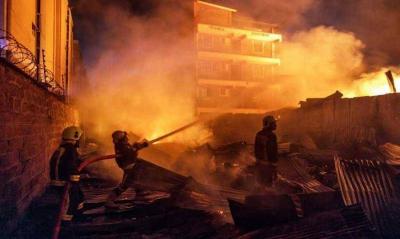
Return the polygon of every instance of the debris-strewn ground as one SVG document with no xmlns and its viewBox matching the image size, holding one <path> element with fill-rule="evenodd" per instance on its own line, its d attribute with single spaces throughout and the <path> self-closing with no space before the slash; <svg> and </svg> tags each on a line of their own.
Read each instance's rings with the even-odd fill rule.
<svg viewBox="0 0 400 239">
<path fill-rule="evenodd" d="M 329 150 L 309 149 L 288 145 L 280 147 L 281 159 L 278 164 L 279 178 L 273 188 L 261 188 L 250 184 L 255 184 L 251 164 L 238 160 L 229 164 L 229 157 L 221 159 L 221 154 L 233 152 L 228 148 L 210 149 L 220 154 L 218 159 L 224 166 L 210 176 L 221 180 L 233 169 L 238 168 L 235 174 L 230 174 L 226 182 L 216 185 L 201 183 L 190 177 L 181 175 L 146 161 L 141 162 L 141 183 L 149 189 L 136 196 L 134 190 L 130 189 L 117 200 L 122 209 L 107 212 L 103 206 L 107 196 L 113 187 L 109 182 L 89 175 L 82 177 L 81 186 L 86 197 L 84 213 L 68 225 L 63 225 L 60 238 L 294 238 L 398 238 L 399 231 L 395 225 L 400 222 L 400 209 L 398 201 L 396 164 L 400 158 L 400 147 L 389 144 L 379 148 L 380 152 L 368 150 L 368 159 L 342 158 L 348 155 Z M 32 206 L 18 234 L 20 238 L 49 238 L 56 214 L 59 201 L 54 195 L 45 193 L 43 197 L 37 200 Z M 243 148 L 244 144 L 232 144 Z"/>
</svg>

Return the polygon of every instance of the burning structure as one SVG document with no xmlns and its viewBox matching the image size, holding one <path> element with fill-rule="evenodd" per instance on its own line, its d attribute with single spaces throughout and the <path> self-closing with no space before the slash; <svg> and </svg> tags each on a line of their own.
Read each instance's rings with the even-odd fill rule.
<svg viewBox="0 0 400 239">
<path fill-rule="evenodd" d="M 386 83 L 380 79 L 372 85 L 370 77 L 361 77 L 360 82 L 352 82 L 352 76 L 363 70 L 363 44 L 355 34 L 324 26 L 293 34 L 284 41 L 276 26 L 252 20 L 239 15 L 235 9 L 206 1 L 182 0 L 145 1 L 151 9 L 130 8 L 133 1 L 112 1 L 92 0 L 78 1 L 76 9 L 83 11 L 74 18 L 82 21 L 81 34 L 90 38 L 83 49 L 93 62 L 87 63 L 92 90 L 80 95 L 78 102 L 86 132 L 97 143 L 97 150 L 91 151 L 93 144 L 82 145 L 82 159 L 86 159 L 77 170 L 85 197 L 85 207 L 72 224 L 63 225 L 53 219 L 62 216 L 61 206 L 66 198 L 55 197 L 50 190 L 42 193 L 48 181 L 48 158 L 58 142 L 59 134 L 64 126 L 78 123 L 74 109 L 66 100 L 73 91 L 70 86 L 85 87 L 83 82 L 73 83 L 73 79 L 85 79 L 86 70 L 80 66 L 79 47 L 72 40 L 71 12 L 66 1 L 23 1 L 27 8 L 21 8 L 22 1 L 2 1 L 1 24 L 10 32 L 1 35 L 0 96 L 0 176 L 5 179 L 1 190 L 1 224 L 12 230 L 32 200 L 30 209 L 14 232 L 14 236 L 43 238 L 61 229 L 60 238 L 115 238 L 128 237 L 181 238 L 251 238 L 388 237 L 398 238 L 399 191 L 398 170 L 400 154 L 398 94 L 369 97 L 346 98 L 339 92 L 324 98 L 319 97 L 336 88 L 352 91 L 346 96 L 355 96 L 378 89 L 375 84 Z M 121 174 L 113 163 L 83 167 L 99 158 L 112 159 L 115 155 L 101 156 L 110 150 L 111 132 L 117 129 L 129 130 L 131 140 L 162 138 L 167 131 L 193 119 L 194 115 L 218 115 L 222 113 L 233 113 L 211 120 L 212 136 L 204 140 L 202 131 L 179 131 L 184 137 L 153 144 L 139 155 L 147 160 L 135 159 L 135 185 L 143 190 L 126 190 L 116 202 L 121 208 L 109 212 L 103 206 L 113 185 L 110 178 Z M 268 113 L 278 117 L 278 176 L 272 187 L 258 184 L 252 141 L 266 109 L 291 105 L 307 96 L 312 97 L 301 103 L 299 108 L 286 108 Z M 86 24 L 82 15 L 99 16 L 94 24 Z M 395 91 L 399 79 L 395 76 L 390 79 L 390 90 Z M 353 84 L 368 85 L 365 90 L 350 90 Z M 286 72 L 288 77 L 274 75 L 275 71 Z M 94 46 L 100 47 L 93 52 L 87 49 Z M 277 45 L 284 46 L 277 55 Z M 70 69 L 80 77 L 73 78 Z M 286 2 L 275 1 L 280 6 Z"/>
</svg>

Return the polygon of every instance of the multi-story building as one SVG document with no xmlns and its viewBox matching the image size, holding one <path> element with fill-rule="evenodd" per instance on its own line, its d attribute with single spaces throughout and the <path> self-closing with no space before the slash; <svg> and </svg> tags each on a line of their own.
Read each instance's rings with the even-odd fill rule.
<svg viewBox="0 0 400 239">
<path fill-rule="evenodd" d="M 4 46 L 11 42 L 6 42 L 6 36 L 0 36 L 4 40 L 0 44 L 13 54 L 13 58 L 23 57 L 27 58 L 28 53 L 30 59 L 25 59 L 22 65 L 25 64 L 33 64 L 29 61 L 35 61 L 35 67 L 31 67 L 32 72 L 28 72 L 30 75 L 34 70 L 37 76 L 32 75 L 32 77 L 37 78 L 49 84 L 56 84 L 64 89 L 63 95 L 68 95 L 68 91 L 71 87 L 71 73 L 73 46 L 73 25 L 71 13 L 68 0 L 0 0 L 0 35 L 9 34 L 18 44 L 19 49 L 12 49 L 16 46 L 13 42 L 8 46 Z M 23 45 L 24 56 L 17 55 Z"/>
<path fill-rule="evenodd" d="M 77 125 L 79 121 L 79 116 L 76 109 L 69 103 L 68 98 L 73 81 L 71 75 L 73 63 L 73 46 L 72 21 L 68 0 L 0 0 L 0 133 L 0 156 L 1 160 L 0 175 L 2 186 L 0 190 L 0 225 L 2 238 L 13 238 L 24 237 L 20 230 L 16 230 L 18 225 L 24 228 L 19 222 L 32 200 L 42 194 L 49 182 L 49 162 L 52 153 L 58 146 L 63 128 L 70 125 Z"/>
<path fill-rule="evenodd" d="M 282 36 L 277 31 L 277 26 L 261 22 L 257 22 L 238 14 L 237 10 L 230 8 L 202 1 L 195 1 L 194 5 L 195 25 L 196 31 L 195 35 L 196 49 L 196 71 L 195 75 L 197 91 L 196 102 L 196 110 L 198 114 L 207 113 L 264 113 L 266 109 L 263 105 L 255 102 L 253 98 L 262 89 L 262 85 L 273 82 L 275 68 L 280 65 L 280 60 L 276 55 L 277 44 L 282 41 Z"/>
</svg>

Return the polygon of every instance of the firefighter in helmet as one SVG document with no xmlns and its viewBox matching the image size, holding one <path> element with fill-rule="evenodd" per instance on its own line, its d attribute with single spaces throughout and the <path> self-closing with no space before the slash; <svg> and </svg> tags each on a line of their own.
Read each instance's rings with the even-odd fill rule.
<svg viewBox="0 0 400 239">
<path fill-rule="evenodd" d="M 263 129 L 259 131 L 256 135 L 255 140 L 255 146 L 254 150 L 255 154 L 257 168 L 256 171 L 256 176 L 257 180 L 261 185 L 266 186 L 272 186 L 272 183 L 276 180 L 277 176 L 278 147 L 277 141 L 277 137 L 274 132 L 277 126 L 275 117 L 268 115 L 263 118 Z"/>
<path fill-rule="evenodd" d="M 78 168 L 81 161 L 78 151 L 80 139 L 83 133 L 82 129 L 76 126 L 71 126 L 63 129 L 61 143 L 52 156 L 50 162 L 50 188 L 61 196 L 65 185 L 68 181 L 70 184 L 68 195 L 68 202 L 64 211 L 65 214 L 61 217 L 63 221 L 71 221 L 74 215 L 78 214 L 83 207 L 84 196 L 79 186 L 80 174 L 79 176 Z"/>
<path fill-rule="evenodd" d="M 123 177 L 122 181 L 109 195 L 105 206 L 110 209 L 119 207 L 115 204 L 115 200 L 125 191 L 131 186 L 134 186 L 136 173 L 135 172 L 135 165 L 138 159 L 138 151 L 148 146 L 148 142 L 146 141 L 139 143 L 130 144 L 129 141 L 127 132 L 119 130 L 113 132 L 112 136 L 116 157 L 116 162 L 119 167 L 123 170 Z M 135 188 L 137 195 L 139 192 L 139 188 Z"/>
</svg>

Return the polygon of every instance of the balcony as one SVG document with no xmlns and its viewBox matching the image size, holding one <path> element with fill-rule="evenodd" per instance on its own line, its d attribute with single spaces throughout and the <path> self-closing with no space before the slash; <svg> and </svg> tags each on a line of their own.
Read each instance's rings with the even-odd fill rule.
<svg viewBox="0 0 400 239">
<path fill-rule="evenodd" d="M 269 111 L 267 110 L 269 109 L 257 108 L 227 108 L 209 107 L 197 107 L 196 110 L 198 114 L 219 114 L 223 113 L 240 114 L 264 114 Z"/>
<path fill-rule="evenodd" d="M 219 35 L 227 37 L 228 36 L 233 38 L 244 39 L 244 38 L 249 39 L 270 42 L 276 41 L 281 42 L 282 40 L 282 35 L 276 32 L 264 31 L 260 29 L 256 29 L 246 28 L 248 29 L 241 28 L 237 28 L 232 25 L 227 26 L 225 25 L 216 25 L 208 23 L 197 23 L 197 32 L 201 33 L 205 33 L 215 35 Z"/>
<path fill-rule="evenodd" d="M 244 17 L 239 15 L 235 15 L 232 19 L 232 26 L 234 27 L 246 29 L 259 30 L 265 32 L 271 33 L 275 33 L 279 32 L 279 27 L 275 24 L 271 24 L 263 22 L 256 21 L 250 18 Z"/>
<path fill-rule="evenodd" d="M 273 72 L 273 66 L 269 66 L 257 64 L 256 65 L 250 64 L 235 64 L 228 61 L 199 61 L 198 64 L 196 79 L 197 77 L 198 84 L 203 85 L 219 85 L 243 87 L 256 87 L 263 83 L 270 82 L 274 81 Z"/>
<path fill-rule="evenodd" d="M 262 45 L 257 47 L 261 47 L 258 51 L 254 50 L 253 45 L 252 45 L 248 43 L 246 44 L 237 45 L 231 44 L 225 44 L 206 46 L 202 44 L 198 44 L 197 50 L 200 51 L 210 52 L 223 53 L 227 53 L 236 55 L 253 56 L 258 57 L 273 58 L 274 52 L 274 47 L 271 45 Z"/>
<path fill-rule="evenodd" d="M 199 93 L 202 92 L 203 94 L 199 94 L 197 98 L 196 99 L 196 105 L 199 107 L 212 107 L 235 108 L 265 108 L 265 105 L 255 100 L 254 95 L 257 95 L 260 91 L 260 89 L 252 88 L 254 89 L 249 89 L 226 87 L 208 87 L 204 88 L 198 88 L 200 89 Z M 205 92 L 200 90 L 207 89 Z M 203 93 L 206 92 L 207 94 Z"/>
<path fill-rule="evenodd" d="M 261 56 L 249 55 L 244 55 L 236 53 L 232 51 L 230 52 L 208 51 L 198 51 L 196 56 L 200 59 L 214 59 L 227 60 L 231 60 L 235 62 L 247 62 L 260 64 L 275 65 L 280 65 L 280 59 Z"/>
<path fill-rule="evenodd" d="M 262 85 L 262 83 L 257 81 L 251 81 L 237 80 L 233 80 L 213 79 L 209 79 L 201 78 L 197 80 L 198 85 L 205 85 L 222 86 L 239 87 L 250 88 L 257 87 Z"/>
<path fill-rule="evenodd" d="M 262 114 L 266 112 L 268 108 L 261 106 L 263 105 L 258 104 L 250 99 L 245 99 L 247 100 L 242 99 L 242 101 L 236 101 L 238 100 L 231 97 L 226 97 L 225 99 L 219 98 L 197 99 L 196 109 L 198 113 L 233 113 L 256 114 Z"/>
<path fill-rule="evenodd" d="M 240 39 L 236 39 L 231 37 L 201 33 L 197 33 L 197 52 L 199 57 L 216 58 L 224 60 L 229 60 L 247 61 L 264 64 L 280 64 L 280 60 L 275 58 L 275 51 L 276 45 L 272 42 L 268 42 L 257 40 Z"/>
<path fill-rule="evenodd" d="M 267 106 L 259 102 L 254 99 L 254 95 L 261 91 L 256 88 L 234 88 L 230 86 L 210 87 L 206 86 L 204 87 L 200 87 L 198 92 L 200 93 L 196 99 L 196 109 L 198 113 L 233 113 L 256 114 L 261 114 L 266 112 Z"/>
</svg>

